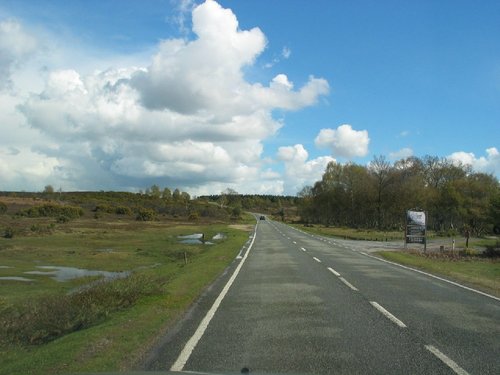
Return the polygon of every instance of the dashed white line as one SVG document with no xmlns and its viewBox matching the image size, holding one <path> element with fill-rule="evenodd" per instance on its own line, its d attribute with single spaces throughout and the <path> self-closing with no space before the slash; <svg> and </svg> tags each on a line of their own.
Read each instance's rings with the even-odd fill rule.
<svg viewBox="0 0 500 375">
<path fill-rule="evenodd" d="M 370 301 L 370 304 L 373 306 L 380 312 L 394 323 L 400 327 L 402 328 L 406 328 L 407 326 L 400 320 L 375 301 Z"/>
<path fill-rule="evenodd" d="M 320 263 L 323 262 L 319 259 L 315 257 L 312 258 L 317 262 Z"/>
<path fill-rule="evenodd" d="M 357 291 L 359 290 L 345 279 L 343 277 L 339 277 L 340 280 L 347 286 L 351 289 L 355 291 Z"/>
<path fill-rule="evenodd" d="M 304 252 L 308 251 L 304 248 L 302 247 L 301 247 L 301 250 Z"/>
<path fill-rule="evenodd" d="M 340 273 L 339 273 L 332 268 L 330 267 L 328 267 L 328 270 L 334 274 L 335 276 L 340 277 Z"/>
<path fill-rule="evenodd" d="M 297 244 L 297 242 L 295 241 L 292 242 L 295 244 Z"/>
<path fill-rule="evenodd" d="M 425 345 L 425 348 L 433 354 L 449 367 L 457 374 L 460 375 L 469 375 L 467 371 L 466 371 L 462 368 L 455 362 L 448 357 L 432 345 Z"/>
</svg>

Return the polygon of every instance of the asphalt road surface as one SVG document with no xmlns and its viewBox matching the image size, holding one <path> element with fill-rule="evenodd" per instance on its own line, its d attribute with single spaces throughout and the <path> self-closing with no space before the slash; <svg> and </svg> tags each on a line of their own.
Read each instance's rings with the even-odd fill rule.
<svg viewBox="0 0 500 375">
<path fill-rule="evenodd" d="M 255 233 L 226 273 L 219 278 L 180 322 L 172 328 L 145 362 L 144 368 L 150 370 L 198 371 L 210 373 L 240 373 L 242 368 L 250 368 L 250 373 L 281 374 L 500 374 L 500 300 L 378 259 L 356 248 L 349 247 L 348 242 L 310 235 L 277 222 L 261 219 Z"/>
</svg>

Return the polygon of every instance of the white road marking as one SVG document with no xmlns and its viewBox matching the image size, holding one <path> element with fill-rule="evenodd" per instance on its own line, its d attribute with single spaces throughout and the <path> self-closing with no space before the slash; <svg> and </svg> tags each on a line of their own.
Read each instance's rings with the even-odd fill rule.
<svg viewBox="0 0 500 375">
<path fill-rule="evenodd" d="M 425 348 L 433 354 L 449 367 L 457 374 L 460 375 L 469 375 L 468 372 L 463 369 L 455 362 L 440 351 L 438 349 L 431 345 L 425 345 Z"/>
<path fill-rule="evenodd" d="M 212 306 L 203 319 L 193 335 L 185 345 L 174 364 L 171 366 L 170 371 L 182 371 L 185 365 L 189 359 L 192 353 L 208 326 L 211 320 L 214 316 L 221 303 L 240 271 L 247 258 L 254 243 L 256 236 L 257 227 L 256 225 L 255 232 L 252 238 L 252 241 L 247 251 L 241 261 L 215 301 Z"/>
<path fill-rule="evenodd" d="M 321 263 L 321 260 L 315 257 L 312 258 L 316 261 L 316 262 Z"/>
<path fill-rule="evenodd" d="M 295 241 L 292 242 L 295 244 L 297 244 L 297 242 Z"/>
<path fill-rule="evenodd" d="M 359 290 L 345 279 L 343 277 L 339 277 L 340 280 L 351 289 L 355 291 L 357 291 Z"/>
<path fill-rule="evenodd" d="M 397 325 L 402 328 L 406 328 L 407 327 L 402 321 L 397 318 L 392 314 L 376 302 L 374 301 L 370 301 L 370 304 L 376 308 L 376 309 L 393 322 Z"/>
<path fill-rule="evenodd" d="M 366 256 L 377 260 L 383 262 L 390 264 L 409 270 L 422 274 L 456 286 L 482 295 L 498 301 L 500 301 L 500 298 L 494 296 L 486 293 L 466 286 L 458 283 L 423 271 L 406 266 L 390 261 L 373 256 L 363 252 L 359 252 Z"/>
<path fill-rule="evenodd" d="M 304 252 L 306 252 L 306 249 L 302 247 L 301 246 L 301 250 Z"/>
<path fill-rule="evenodd" d="M 330 267 L 328 267 L 328 270 L 334 274 L 335 276 L 340 277 L 340 273 L 339 273 Z"/>
</svg>

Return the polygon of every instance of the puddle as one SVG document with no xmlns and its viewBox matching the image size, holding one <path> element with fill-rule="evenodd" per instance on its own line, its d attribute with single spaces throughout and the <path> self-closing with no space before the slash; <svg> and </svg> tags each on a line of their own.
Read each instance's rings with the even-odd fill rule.
<svg viewBox="0 0 500 375">
<path fill-rule="evenodd" d="M 227 238 L 227 235 L 223 233 L 218 233 L 212 237 L 212 240 L 222 240 Z"/>
<path fill-rule="evenodd" d="M 20 277 L 11 276 L 7 277 L 0 277 L 0 280 L 7 280 L 16 281 L 31 282 L 35 281 L 35 280 L 23 277 Z"/>
<path fill-rule="evenodd" d="M 177 238 L 181 240 L 180 243 L 185 244 L 198 244 L 213 245 L 214 243 L 209 241 L 205 241 L 204 238 L 204 234 L 200 233 L 194 233 L 194 234 L 178 236 Z M 228 237 L 227 236 L 227 235 L 223 233 L 217 233 L 217 234 L 213 236 L 211 240 L 217 241 L 218 240 L 222 240 Z"/>
<path fill-rule="evenodd" d="M 208 245 L 212 245 L 215 243 L 208 241 L 203 241 L 200 239 L 186 239 L 179 242 L 182 244 L 201 244 Z"/>
<path fill-rule="evenodd" d="M 82 269 L 71 267 L 47 266 L 38 266 L 36 267 L 42 269 L 50 271 L 30 271 L 24 272 L 25 274 L 36 275 L 49 276 L 53 279 L 59 282 L 65 282 L 76 278 L 80 278 L 90 276 L 102 276 L 106 279 L 124 278 L 130 275 L 130 271 L 116 272 L 94 270 Z"/>
<path fill-rule="evenodd" d="M 204 241 L 204 234 L 200 233 L 196 233 L 194 234 L 179 236 L 177 238 L 181 239 L 180 243 L 185 244 L 198 244 L 213 245 L 213 243 L 208 241 Z"/>
</svg>

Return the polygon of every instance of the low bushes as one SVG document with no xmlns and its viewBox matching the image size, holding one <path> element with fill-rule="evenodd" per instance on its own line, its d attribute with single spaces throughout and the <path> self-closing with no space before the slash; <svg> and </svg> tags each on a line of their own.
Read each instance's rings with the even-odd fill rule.
<svg viewBox="0 0 500 375">
<path fill-rule="evenodd" d="M 52 295 L 35 298 L 17 306 L 12 306 L 0 312 L 0 340 L 2 344 L 33 345 L 38 345 L 46 343 L 66 334 L 88 327 L 101 321 L 113 312 L 131 306 L 144 296 L 159 294 L 166 280 L 138 275 L 133 275 L 129 277 L 108 282 L 101 282 L 91 287 L 69 295 Z"/>
<path fill-rule="evenodd" d="M 141 221 L 152 221 L 156 220 L 157 216 L 156 210 L 144 208 L 140 208 L 137 212 L 136 220 Z"/>
<path fill-rule="evenodd" d="M 69 219 L 74 219 L 80 217 L 84 214 L 84 210 L 78 206 L 74 206 L 62 205 L 47 203 L 48 204 L 39 205 L 28 208 L 20 211 L 17 215 L 25 216 L 33 218 L 42 217 L 65 217 Z"/>
</svg>

